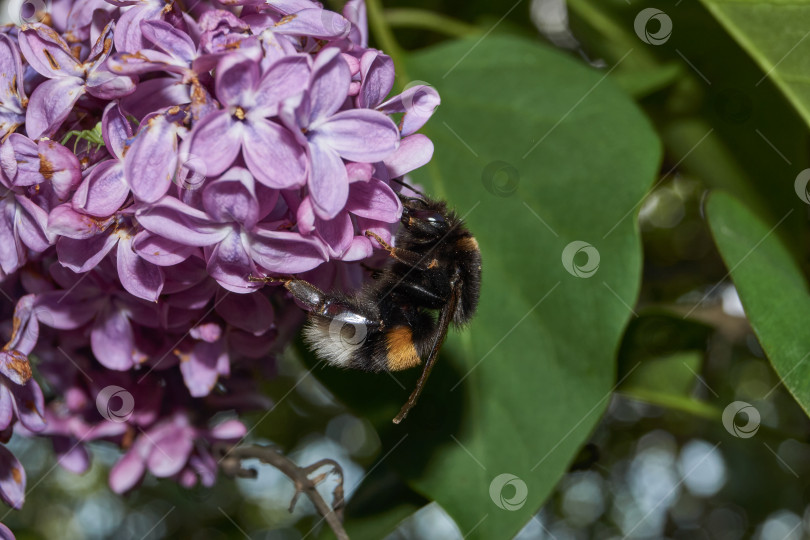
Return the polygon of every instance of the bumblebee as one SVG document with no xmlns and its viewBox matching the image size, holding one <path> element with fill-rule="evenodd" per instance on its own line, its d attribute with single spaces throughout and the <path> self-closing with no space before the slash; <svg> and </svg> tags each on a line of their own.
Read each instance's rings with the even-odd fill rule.
<svg viewBox="0 0 810 540">
<path fill-rule="evenodd" d="M 303 338 L 320 358 L 335 366 L 374 372 L 398 371 L 418 366 L 425 359 L 422 372 L 412 393 L 393 422 L 399 424 L 417 401 L 451 325 L 461 327 L 473 317 L 479 299 L 482 263 L 478 243 L 459 217 L 441 201 L 433 200 L 410 188 L 421 197 L 398 195 L 403 205 L 401 224 L 392 246 L 370 230 L 364 234 L 376 241 L 390 256 L 385 266 L 375 273 L 376 279 L 351 295 L 340 292 L 324 292 L 308 282 L 297 279 L 282 279 L 284 285 L 310 312 Z M 268 276 L 264 281 L 279 280 Z"/>
</svg>

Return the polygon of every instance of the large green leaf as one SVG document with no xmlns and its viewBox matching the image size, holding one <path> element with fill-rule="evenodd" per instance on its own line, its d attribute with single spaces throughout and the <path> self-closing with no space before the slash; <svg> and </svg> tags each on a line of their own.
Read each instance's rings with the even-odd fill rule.
<svg viewBox="0 0 810 540">
<path fill-rule="evenodd" d="M 606 407 L 614 381 L 616 349 L 640 285 L 641 251 L 634 213 L 658 170 L 661 148 L 654 132 L 634 104 L 605 77 L 558 52 L 529 41 L 504 37 L 491 37 L 479 43 L 473 40 L 450 43 L 412 56 L 406 64 L 411 78 L 432 82 L 442 96 L 442 105 L 424 131 L 437 145 L 432 164 L 414 177 L 431 193 L 447 199 L 465 219 L 481 244 L 484 279 L 479 314 L 465 333 L 450 336 L 442 362 L 449 367 L 428 385 L 430 392 L 417 407 L 419 411 L 394 431 L 390 440 L 409 434 L 390 457 L 418 491 L 443 506 L 469 538 L 507 537 L 517 532 L 549 495 Z M 574 277 L 560 262 L 565 247 L 573 241 L 589 242 L 598 250 L 602 262 L 592 278 Z M 525 503 L 518 511 L 499 508 L 489 495 L 492 481 L 501 474 L 515 474 L 529 490 Z M 460 419 L 443 419 L 460 399 Z M 580 265 L 587 263 L 587 255 L 581 252 L 574 261 Z M 512 498 L 516 488 L 506 486 L 502 496 Z"/>
<path fill-rule="evenodd" d="M 774 81 L 798 110 L 806 123 L 810 124 L 810 80 L 806 77 L 810 69 L 810 38 L 807 22 L 810 17 L 810 0 L 701 0 L 717 19 L 762 68 L 764 72 L 763 78 L 768 77 Z"/>
<path fill-rule="evenodd" d="M 442 97 L 442 105 L 423 131 L 436 143 L 433 162 L 413 177 L 432 195 L 446 199 L 465 220 L 479 241 L 483 259 L 483 287 L 478 315 L 463 333 L 452 332 L 418 405 L 398 427 L 390 422 L 411 389 L 418 370 L 392 377 L 319 368 L 314 372 L 347 404 L 376 423 L 382 442 L 380 461 L 364 484 L 372 486 L 396 472 L 418 492 L 439 504 L 455 519 L 466 538 L 507 538 L 516 533 L 542 505 L 603 413 L 615 382 L 615 353 L 639 290 L 642 251 L 634 214 L 660 167 L 660 141 L 634 103 L 603 73 L 588 68 L 564 54 L 526 39 L 490 36 L 486 40 L 453 42 L 409 56 L 405 66 L 412 79 L 432 82 Z M 577 277 L 564 268 L 562 258 L 565 247 L 576 240 L 590 243 L 600 254 L 601 263 L 592 277 Z M 522 481 L 528 495 L 511 510 L 489 491 L 494 480 L 505 473 L 520 480 L 503 486 L 502 497 L 512 499 Z M 352 517 L 367 512 L 367 504 L 352 500 L 347 509 L 347 526 L 353 535 Z M 581 267 L 588 262 L 586 253 L 579 253 L 573 261 Z"/>
<path fill-rule="evenodd" d="M 785 385 L 805 411 L 810 415 L 810 335 L 807 331 L 807 323 L 810 319 L 810 295 L 804 275 L 777 233 L 781 221 L 766 224 L 737 200 L 719 191 L 710 197 L 707 208 L 709 223 L 717 245 L 732 277 L 749 320 L 765 352 Z"/>
</svg>

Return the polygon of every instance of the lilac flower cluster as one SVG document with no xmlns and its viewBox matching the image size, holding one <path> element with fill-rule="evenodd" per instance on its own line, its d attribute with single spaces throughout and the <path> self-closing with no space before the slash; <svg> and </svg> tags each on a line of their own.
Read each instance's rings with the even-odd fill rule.
<svg viewBox="0 0 810 540">
<path fill-rule="evenodd" d="M 396 76 L 391 58 L 368 46 L 363 1 L 349 0 L 341 16 L 307 0 L 200 0 L 184 6 L 171 0 L 53 0 L 50 12 L 38 14 L 37 21 L 0 28 L 0 292 L 17 308 L 0 308 L 7 342 L 0 352 L 0 442 L 7 442 L 12 430 L 49 437 L 64 468 L 80 473 L 90 465 L 84 442 L 103 439 L 126 450 L 109 475 L 112 489 L 122 493 L 137 485 L 146 472 L 188 485 L 213 483 L 217 468 L 208 447 L 214 441 L 237 441 L 248 433 L 238 417 L 210 426 L 215 413 L 269 407 L 255 381 L 273 375 L 273 358 L 299 326 L 303 315 L 279 287 L 264 287 L 251 276 L 301 274 L 326 287 L 347 269 L 329 261 L 360 261 L 371 257 L 374 246 L 364 233 L 371 230 L 389 242 L 403 208 L 389 183 L 432 158 L 432 143 L 417 132 L 440 102 L 434 89 L 420 85 L 388 99 Z M 26 472 L 12 453 L 0 443 L 0 497 L 15 509 L 23 505 Z"/>
</svg>

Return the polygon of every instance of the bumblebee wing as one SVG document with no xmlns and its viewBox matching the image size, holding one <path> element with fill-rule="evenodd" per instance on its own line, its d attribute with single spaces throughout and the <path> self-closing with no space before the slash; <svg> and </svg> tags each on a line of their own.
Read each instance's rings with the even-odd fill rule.
<svg viewBox="0 0 810 540">
<path fill-rule="evenodd" d="M 415 388 L 397 416 L 393 420 L 394 424 L 399 424 L 407 415 L 410 410 L 416 403 L 422 391 L 424 385 L 431 372 L 439 351 L 445 339 L 459 300 L 459 291 L 456 285 L 452 289 L 450 298 L 445 306 L 441 310 L 435 335 L 433 344 Z"/>
</svg>

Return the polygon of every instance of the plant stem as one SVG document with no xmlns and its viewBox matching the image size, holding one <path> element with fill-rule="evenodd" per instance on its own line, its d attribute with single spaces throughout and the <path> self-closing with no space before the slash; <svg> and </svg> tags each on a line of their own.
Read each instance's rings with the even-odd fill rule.
<svg viewBox="0 0 810 540">
<path fill-rule="evenodd" d="M 324 459 L 306 467 L 301 467 L 272 447 L 258 445 L 234 447 L 222 444 L 215 447 L 214 453 L 218 460 L 220 467 L 228 476 L 235 477 L 255 478 L 256 470 L 244 469 L 241 464 L 242 460 L 257 459 L 276 468 L 293 481 L 296 490 L 290 506 L 291 513 L 299 496 L 302 492 L 307 495 L 334 533 L 338 540 L 350 540 L 342 524 L 342 512 L 344 503 L 343 476 L 342 467 L 332 459 Z M 332 506 L 325 502 L 315 487 L 331 473 L 336 474 L 339 478 L 338 486 L 334 489 Z M 311 480 L 310 475 L 324 467 L 331 467 L 331 471 L 324 473 Z"/>
<path fill-rule="evenodd" d="M 617 392 L 617 394 L 632 400 L 639 401 L 686 413 L 703 418 L 711 420 L 719 420 L 722 415 L 722 411 L 704 402 L 699 401 L 689 397 L 672 394 L 667 394 L 640 388 L 626 388 Z"/>
<path fill-rule="evenodd" d="M 403 90 L 406 84 L 402 81 L 410 81 L 405 67 L 404 56 L 404 52 L 396 40 L 391 29 L 383 15 L 381 0 L 366 0 L 366 4 L 369 24 L 371 30 L 379 46 L 386 54 L 392 58 L 397 70 L 396 84 L 400 91 Z"/>
<path fill-rule="evenodd" d="M 415 8 L 392 8 L 384 10 L 383 15 L 386 22 L 392 27 L 399 27 L 416 28 L 434 31 L 455 37 L 466 37 L 482 33 L 481 28 L 432 11 Z"/>
</svg>

